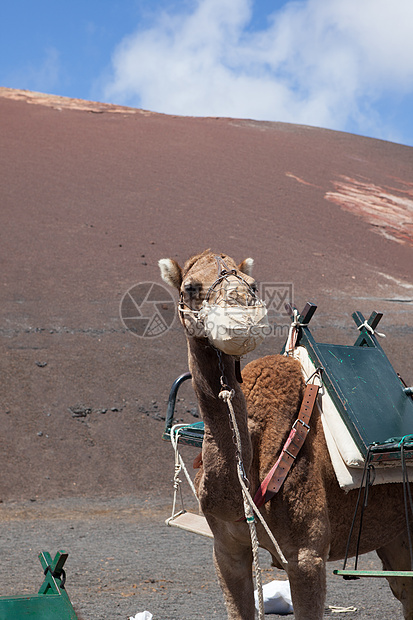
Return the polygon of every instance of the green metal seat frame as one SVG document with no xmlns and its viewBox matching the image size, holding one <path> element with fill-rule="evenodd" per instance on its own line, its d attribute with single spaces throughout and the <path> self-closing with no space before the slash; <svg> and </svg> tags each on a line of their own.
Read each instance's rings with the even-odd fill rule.
<svg viewBox="0 0 413 620">
<path fill-rule="evenodd" d="M 78 620 L 65 588 L 65 573 L 63 568 L 69 553 L 58 551 L 53 560 L 48 552 L 41 552 L 38 557 L 44 570 L 44 581 L 37 594 L 11 597 L 5 596 L 0 598 L 0 620 L 24 620 L 31 618 L 38 620 Z"/>
<path fill-rule="evenodd" d="M 317 343 L 309 330 L 308 325 L 316 309 L 316 305 L 308 303 L 296 320 L 300 323 L 297 344 L 305 347 L 315 367 L 321 369 L 323 383 L 340 414 L 356 444 L 365 458 L 366 466 L 381 461 L 400 461 L 404 468 L 406 459 L 411 459 L 413 454 L 413 401 L 410 390 L 395 371 L 375 336 L 375 330 L 382 317 L 382 313 L 373 312 L 367 321 L 360 312 L 355 312 L 352 316 L 360 333 L 353 346 L 334 345 Z M 365 577 L 376 578 L 401 577 L 413 578 L 413 571 L 380 571 L 358 570 L 358 552 L 357 551 L 354 570 L 346 570 L 347 552 L 342 570 L 334 570 L 333 573 L 349 580 Z M 295 309 L 292 305 L 285 306 L 293 319 Z M 353 522 L 354 524 L 358 508 L 357 504 Z M 352 534 L 353 525 L 349 535 L 349 541 Z M 361 531 L 362 515 L 359 522 Z"/>
<path fill-rule="evenodd" d="M 373 312 L 366 322 L 361 312 L 355 312 L 352 316 L 360 332 L 353 346 L 317 343 L 310 332 L 308 325 L 317 307 L 308 302 L 298 319 L 300 325 L 297 344 L 305 347 L 314 366 L 322 369 L 322 381 L 356 444 L 365 459 L 369 453 L 369 462 L 401 460 L 401 442 L 403 442 L 404 456 L 407 460 L 413 457 L 413 400 L 403 381 L 393 368 L 374 333 L 383 313 Z M 295 308 L 288 304 L 287 308 L 293 318 Z"/>
<path fill-rule="evenodd" d="M 169 396 L 166 417 L 165 428 L 162 436 L 162 440 L 171 441 L 171 434 L 174 423 L 174 419 L 176 400 L 179 389 L 183 383 L 191 378 L 191 373 L 187 372 L 177 378 L 172 385 Z M 179 430 L 179 443 L 185 445 L 189 445 L 201 448 L 202 446 L 204 431 L 204 423 L 201 421 L 181 426 Z"/>
</svg>

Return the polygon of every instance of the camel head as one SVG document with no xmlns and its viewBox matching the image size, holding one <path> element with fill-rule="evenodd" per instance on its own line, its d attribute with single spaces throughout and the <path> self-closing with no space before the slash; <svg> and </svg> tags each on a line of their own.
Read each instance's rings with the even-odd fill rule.
<svg viewBox="0 0 413 620">
<path fill-rule="evenodd" d="M 252 276 L 253 259 L 248 258 L 238 265 L 233 259 L 224 254 L 215 254 L 208 250 L 189 259 L 182 269 L 174 259 L 160 259 L 159 264 L 163 280 L 179 290 L 180 297 L 178 308 L 180 319 L 189 337 L 208 339 L 211 344 L 226 353 L 238 356 L 253 350 L 265 337 L 265 328 L 268 328 L 267 313 L 264 303 L 257 297 L 255 281 Z"/>
</svg>

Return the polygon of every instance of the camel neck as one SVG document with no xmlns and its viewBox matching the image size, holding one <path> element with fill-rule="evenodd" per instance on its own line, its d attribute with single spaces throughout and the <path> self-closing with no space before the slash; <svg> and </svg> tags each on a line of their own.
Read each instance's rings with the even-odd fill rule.
<svg viewBox="0 0 413 620">
<path fill-rule="evenodd" d="M 200 500 L 203 511 L 222 516 L 231 520 L 235 520 L 243 515 L 242 497 L 237 472 L 236 448 L 227 404 L 218 397 L 221 387 L 221 376 L 224 376 L 229 388 L 235 391 L 232 401 L 241 440 L 241 450 L 243 463 L 247 476 L 251 462 L 251 442 L 248 430 L 248 421 L 246 404 L 243 393 L 236 379 L 234 358 L 222 353 L 220 365 L 216 350 L 201 341 L 188 338 L 189 366 L 193 379 L 193 386 L 196 394 L 201 415 L 204 422 L 204 437 L 202 454 L 203 466 L 203 477 L 200 490 Z M 219 503 L 216 502 L 216 489 L 220 487 Z"/>
<path fill-rule="evenodd" d="M 203 340 L 192 338 L 188 341 L 189 368 L 193 377 L 195 390 L 202 403 L 208 403 L 209 407 L 215 407 L 219 402 L 218 395 L 222 387 L 223 380 L 229 388 L 235 390 L 236 394 L 243 394 L 236 379 L 234 358 L 218 351 Z M 243 412 L 246 416 L 246 406 L 244 401 Z M 208 410 L 204 413 L 208 414 Z"/>
</svg>

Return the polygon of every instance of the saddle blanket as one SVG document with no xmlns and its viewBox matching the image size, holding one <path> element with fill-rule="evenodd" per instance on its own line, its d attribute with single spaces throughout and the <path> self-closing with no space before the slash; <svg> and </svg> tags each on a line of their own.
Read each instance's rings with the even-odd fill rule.
<svg viewBox="0 0 413 620">
<path fill-rule="evenodd" d="M 345 423 L 323 384 L 322 385 L 317 374 L 315 380 L 320 386 L 317 405 L 320 411 L 326 441 L 331 459 L 340 487 L 347 491 L 355 488 L 359 488 L 362 480 L 364 465 L 364 458 L 354 441 Z M 398 462 L 387 462 L 374 463 L 375 476 L 374 484 L 384 484 L 398 482 L 402 482 L 402 469 Z M 304 377 L 306 380 L 314 374 L 316 370 L 304 346 L 299 346 L 294 349 L 293 356 L 301 363 Z M 407 466 L 409 480 L 413 480 L 413 466 Z"/>
</svg>

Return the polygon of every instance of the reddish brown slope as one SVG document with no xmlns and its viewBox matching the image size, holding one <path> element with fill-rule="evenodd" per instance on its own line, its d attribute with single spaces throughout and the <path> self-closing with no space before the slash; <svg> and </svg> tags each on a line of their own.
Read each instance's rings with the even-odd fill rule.
<svg viewBox="0 0 413 620">
<path fill-rule="evenodd" d="M 180 118 L 1 89 L 0 214 L 2 276 L 1 291 L 1 390 L 2 498 L 161 491 L 172 474 L 171 446 L 159 442 L 163 423 L 156 420 L 175 376 L 186 368 L 185 340 L 177 324 L 159 339 L 139 339 L 124 331 L 119 318 L 119 304 L 124 292 L 136 282 L 160 281 L 156 260 L 169 255 L 182 262 L 191 254 L 210 247 L 241 259 L 253 255 L 259 281 L 293 283 L 297 306 L 311 300 L 320 306 L 313 321 L 318 338 L 350 342 L 356 339 L 350 314 L 354 310 L 386 312 L 381 328 L 389 334 L 384 345 L 396 367 L 413 383 L 413 365 L 411 357 L 413 280 L 412 193 L 413 148 L 331 131 L 292 125 L 226 119 Z M 259 354 L 279 349 L 280 339 L 268 339 Z M 86 411 L 86 417 L 73 417 L 73 408 L 79 405 Z"/>
</svg>

